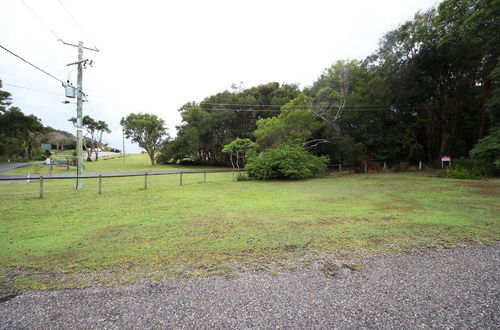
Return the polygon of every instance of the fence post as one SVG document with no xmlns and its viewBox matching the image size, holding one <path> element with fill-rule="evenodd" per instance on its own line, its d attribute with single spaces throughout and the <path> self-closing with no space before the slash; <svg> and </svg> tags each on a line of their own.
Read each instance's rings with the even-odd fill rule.
<svg viewBox="0 0 500 330">
<path fill-rule="evenodd" d="M 387 166 L 385 161 L 383 164 L 383 171 L 386 171 L 387 170 Z"/>
<path fill-rule="evenodd" d="M 183 173 L 184 172 L 180 171 L 180 181 L 179 185 L 182 186 Z"/>
<path fill-rule="evenodd" d="M 102 175 L 99 175 L 98 194 L 101 195 L 102 193 Z"/>
<path fill-rule="evenodd" d="M 338 165 L 338 171 L 339 173 L 342 172 L 342 166 L 340 162 Z"/>
<path fill-rule="evenodd" d="M 39 179 L 40 183 L 40 196 L 39 196 L 41 200 L 43 197 L 44 192 L 43 189 L 43 183 L 44 177 L 42 176 L 41 175 Z"/>
<path fill-rule="evenodd" d="M 207 177 L 207 171 L 204 171 L 204 183 L 208 182 L 206 181 Z"/>
<path fill-rule="evenodd" d="M 422 161 L 419 161 L 419 170 L 422 170 Z"/>
<path fill-rule="evenodd" d="M 148 175 L 148 173 L 145 173 L 144 180 L 144 189 L 147 190 L 148 185 L 147 181 Z"/>
<path fill-rule="evenodd" d="M 365 160 L 364 167 L 364 172 L 367 173 L 367 163 Z"/>
</svg>

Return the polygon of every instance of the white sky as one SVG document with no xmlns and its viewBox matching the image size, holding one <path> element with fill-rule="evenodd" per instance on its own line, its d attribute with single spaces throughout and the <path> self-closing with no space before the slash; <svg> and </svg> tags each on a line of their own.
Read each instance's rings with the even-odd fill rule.
<svg viewBox="0 0 500 330">
<path fill-rule="evenodd" d="M 84 71 L 83 87 L 90 100 L 90 107 L 84 103 L 84 114 L 107 122 L 113 132 L 104 138 L 113 147 L 122 148 L 120 119 L 132 112 L 155 113 L 166 121 L 170 134 L 175 137 L 175 126 L 180 124 L 181 119 L 177 109 L 188 101 L 200 101 L 205 97 L 230 88 L 231 84 L 243 82 L 245 88 L 273 81 L 298 84 L 302 87 L 312 84 L 326 67 L 341 59 L 362 59 L 376 50 L 380 37 L 412 17 L 417 10 L 425 10 L 436 4 L 437 0 L 316 0 L 300 1 L 256 0 L 198 1 L 60 0 L 80 25 L 85 33 L 81 32 L 57 0 L 23 0 L 64 41 L 77 44 L 80 39 L 89 47 L 91 41 L 102 51 L 98 53 L 85 51 L 84 57 L 95 61 L 97 65 Z M 0 44 L 64 81 L 69 78 L 76 86 L 76 69 L 65 65 L 77 60 L 77 49 L 61 44 L 45 25 L 38 20 L 19 0 L 3 0 L 0 13 Z M 39 116 L 44 124 L 76 134 L 72 124 L 66 120 L 76 115 L 76 104 L 61 104 L 65 97 L 61 84 L 0 49 L 0 77 L 4 84 L 3 88 L 12 94 L 13 104 L 22 109 L 24 113 Z M 9 86 L 17 85 L 55 93 L 50 94 Z M 127 143 L 126 152 L 139 152 L 138 146 Z"/>
</svg>

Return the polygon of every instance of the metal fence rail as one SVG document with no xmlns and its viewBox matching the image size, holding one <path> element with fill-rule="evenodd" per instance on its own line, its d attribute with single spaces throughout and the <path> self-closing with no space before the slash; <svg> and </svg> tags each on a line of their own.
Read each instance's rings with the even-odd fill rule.
<svg viewBox="0 0 500 330">
<path fill-rule="evenodd" d="M 42 178 L 46 180 L 48 179 L 53 180 L 75 179 L 79 178 L 86 179 L 93 179 L 101 177 L 111 178 L 124 177 L 129 177 L 149 175 L 164 175 L 187 174 L 219 173 L 243 172 L 246 170 L 202 170 L 204 171 L 196 170 L 188 170 L 186 171 L 163 171 L 141 172 L 119 173 L 120 174 L 110 173 L 103 173 L 87 175 L 80 176 L 74 175 L 64 175 L 66 174 L 47 176 L 40 175 L 36 176 L 10 176 L 0 177 L 0 181 L 15 181 L 38 180 Z"/>
<path fill-rule="evenodd" d="M 144 177 L 144 184 L 143 186 L 144 190 L 148 190 L 148 176 L 158 176 L 179 175 L 179 186 L 183 186 L 183 176 L 187 174 L 203 174 L 203 182 L 207 183 L 207 173 L 232 173 L 232 179 L 235 180 L 235 173 L 240 172 L 244 172 L 244 170 L 197 170 L 175 171 L 164 171 L 142 172 L 118 173 L 105 173 L 85 175 L 79 177 L 76 175 L 63 175 L 47 176 L 39 175 L 34 177 L 32 176 L 15 176 L 4 178 L 0 177 L 0 181 L 14 182 L 19 181 L 31 182 L 32 181 L 39 181 L 39 198 L 44 198 L 44 181 L 53 180 L 74 180 L 78 178 L 87 179 L 98 179 L 98 194 L 102 194 L 103 179 L 135 177 Z"/>
</svg>

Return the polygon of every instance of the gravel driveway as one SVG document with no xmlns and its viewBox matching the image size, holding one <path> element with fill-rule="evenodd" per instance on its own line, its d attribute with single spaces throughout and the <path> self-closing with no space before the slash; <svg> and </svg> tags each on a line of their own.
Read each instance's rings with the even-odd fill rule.
<svg viewBox="0 0 500 330">
<path fill-rule="evenodd" d="M 319 264 L 306 269 L 284 272 L 274 276 L 264 273 L 245 273 L 234 279 L 215 278 L 182 280 L 131 285 L 117 288 L 94 287 L 85 289 L 26 293 L 0 304 L 0 328 L 216 328 L 302 328 L 313 329 L 338 328 L 498 328 L 500 324 L 499 310 L 500 244 L 492 246 L 480 246 L 377 258 L 362 261 L 364 268 L 360 272 L 342 268 L 340 279 L 324 275 Z"/>
</svg>

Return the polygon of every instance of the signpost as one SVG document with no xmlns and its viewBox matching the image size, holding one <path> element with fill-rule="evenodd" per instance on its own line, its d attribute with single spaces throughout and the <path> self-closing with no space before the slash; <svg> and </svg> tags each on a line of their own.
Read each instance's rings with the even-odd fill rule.
<svg viewBox="0 0 500 330">
<path fill-rule="evenodd" d="M 443 156 L 441 156 L 441 164 L 443 169 L 444 167 L 444 163 L 447 162 L 448 162 L 448 167 L 452 168 L 451 167 L 451 156 L 447 155 Z"/>
</svg>

